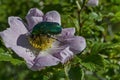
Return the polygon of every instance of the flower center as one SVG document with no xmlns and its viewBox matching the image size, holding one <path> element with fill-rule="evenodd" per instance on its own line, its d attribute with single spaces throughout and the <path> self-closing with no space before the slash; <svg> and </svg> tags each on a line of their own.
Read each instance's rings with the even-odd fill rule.
<svg viewBox="0 0 120 80">
<path fill-rule="evenodd" d="M 54 42 L 54 39 L 50 37 L 49 37 L 46 35 L 38 35 L 40 36 L 29 37 L 29 41 L 31 45 L 35 48 L 42 50 L 45 50 L 51 47 L 53 42 Z"/>
</svg>

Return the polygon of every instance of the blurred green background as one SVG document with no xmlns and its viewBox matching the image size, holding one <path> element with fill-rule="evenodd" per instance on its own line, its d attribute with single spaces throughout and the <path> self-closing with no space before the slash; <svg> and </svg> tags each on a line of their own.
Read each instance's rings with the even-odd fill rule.
<svg viewBox="0 0 120 80">
<path fill-rule="evenodd" d="M 78 1 L 79 5 L 82 6 L 82 0 L 0 0 L 0 31 L 2 31 L 9 27 L 8 22 L 8 20 L 7 22 L 9 16 L 18 16 L 25 20 L 25 17 L 29 9 L 33 8 L 37 8 L 41 10 L 45 13 L 48 11 L 52 10 L 56 10 L 61 14 L 62 26 L 65 27 L 75 27 L 76 29 L 76 35 L 84 36 L 85 37 L 87 42 L 87 46 L 85 50 L 83 51 L 81 55 L 80 54 L 74 57 L 74 59 L 63 65 L 59 64 L 59 65 L 53 67 L 49 67 L 43 70 L 34 72 L 28 69 L 24 61 L 15 54 L 12 50 L 5 48 L 4 44 L 3 44 L 1 39 L 0 41 L 0 80 L 70 80 L 120 80 L 120 25 L 120 0 L 99 0 L 99 5 L 95 7 L 84 6 L 84 9 L 79 14 L 78 4 L 77 6 L 76 1 Z"/>
</svg>

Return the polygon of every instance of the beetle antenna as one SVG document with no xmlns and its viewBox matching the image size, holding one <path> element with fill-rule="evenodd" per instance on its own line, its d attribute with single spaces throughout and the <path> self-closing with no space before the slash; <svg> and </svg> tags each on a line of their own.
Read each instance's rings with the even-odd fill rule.
<svg viewBox="0 0 120 80">
<path fill-rule="evenodd" d="M 49 34 L 47 34 L 48 36 L 49 37 L 58 41 L 62 43 L 64 43 L 58 39 L 57 39 Z"/>
<path fill-rule="evenodd" d="M 62 43 L 64 43 L 58 39 L 55 38 L 51 36 L 51 38 L 56 40 Z"/>
</svg>

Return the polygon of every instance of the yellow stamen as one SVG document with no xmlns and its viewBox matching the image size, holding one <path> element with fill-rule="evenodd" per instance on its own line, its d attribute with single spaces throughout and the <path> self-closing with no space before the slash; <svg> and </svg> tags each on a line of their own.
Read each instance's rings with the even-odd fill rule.
<svg viewBox="0 0 120 80">
<path fill-rule="evenodd" d="M 33 38 L 29 37 L 29 41 L 31 45 L 35 48 L 42 50 L 45 50 L 51 47 L 54 40 L 54 39 L 51 38 L 46 35 L 41 35 L 39 36 L 35 36 L 35 38 Z"/>
</svg>

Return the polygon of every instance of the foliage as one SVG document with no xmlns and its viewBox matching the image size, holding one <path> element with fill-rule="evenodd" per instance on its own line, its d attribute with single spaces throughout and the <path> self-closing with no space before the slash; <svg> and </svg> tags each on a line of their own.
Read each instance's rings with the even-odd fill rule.
<svg viewBox="0 0 120 80">
<path fill-rule="evenodd" d="M 63 27 L 75 27 L 77 32 L 76 31 L 76 35 L 84 36 L 85 37 L 87 42 L 87 46 L 85 50 L 80 54 L 77 55 L 71 60 L 64 65 L 59 64 L 59 65 L 51 67 L 49 67 L 40 71 L 34 72 L 28 69 L 26 65 L 25 64 L 23 59 L 16 57 L 18 56 L 14 54 L 14 52 L 9 49 L 5 48 L 4 44 L 0 40 L 0 70 L 1 68 L 0 75 L 0 79 L 7 80 L 120 80 L 120 31 L 120 26 L 119 28 L 120 22 L 120 10 L 119 12 L 120 6 L 120 1 L 118 0 L 99 0 L 99 6 L 94 7 L 84 6 L 80 12 L 79 6 L 82 6 L 82 0 L 78 0 L 77 4 L 76 3 L 77 0 L 19 0 L 21 1 L 15 0 L 0 0 L 0 31 L 1 31 L 7 28 L 8 26 L 7 18 L 10 16 L 19 16 L 24 19 L 24 17 L 30 8 L 35 7 L 39 8 L 40 9 L 44 12 L 46 12 L 50 10 L 56 10 L 61 14 L 62 24 Z"/>
</svg>

